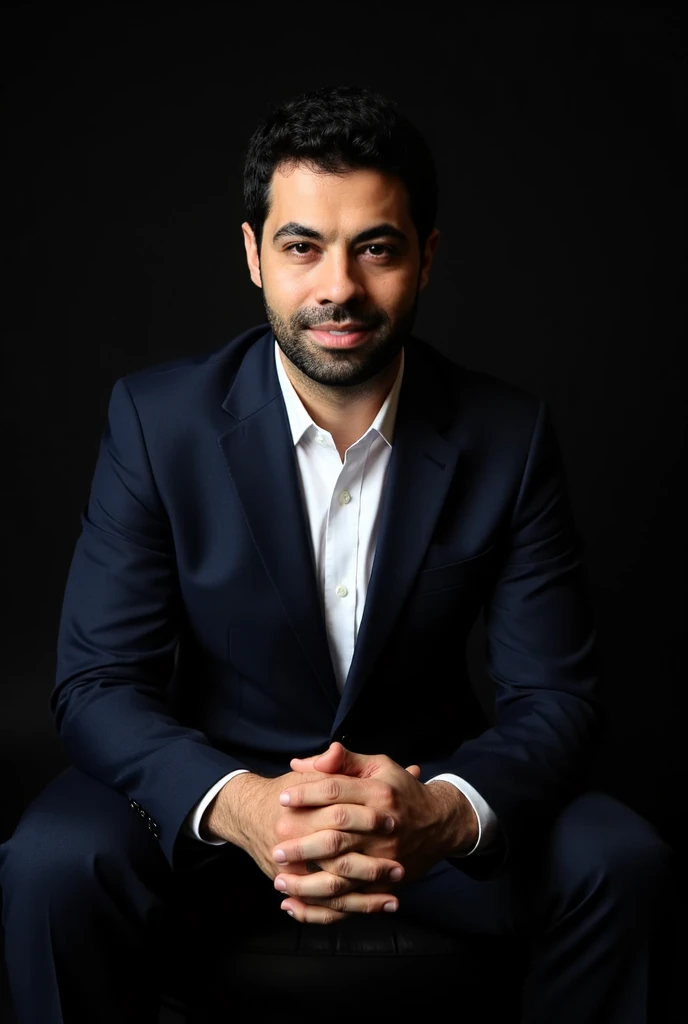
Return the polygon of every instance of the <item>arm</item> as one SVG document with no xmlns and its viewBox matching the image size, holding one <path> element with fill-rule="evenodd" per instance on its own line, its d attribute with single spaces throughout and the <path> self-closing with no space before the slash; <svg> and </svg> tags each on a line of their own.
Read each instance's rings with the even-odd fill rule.
<svg viewBox="0 0 688 1024">
<path fill-rule="evenodd" d="M 124 379 L 117 381 L 111 394 L 107 428 L 102 437 L 88 504 L 81 516 L 82 527 L 68 575 L 58 633 L 56 682 L 49 702 L 64 749 L 73 765 L 136 801 L 156 820 L 162 849 L 171 864 L 174 842 L 191 808 L 222 777 L 246 765 L 212 747 L 204 733 L 181 725 L 165 706 L 165 688 L 171 676 L 183 617 L 171 527 L 156 487 L 136 409 Z"/>
<path fill-rule="evenodd" d="M 239 769 L 219 779 L 194 807 L 184 822 L 184 831 L 188 836 L 199 840 L 210 845 L 223 845 L 229 841 L 212 833 L 209 828 L 208 823 L 211 811 L 210 806 L 216 796 L 226 783 L 239 774 L 250 774 L 247 769 Z M 206 809 L 209 813 L 204 819 Z"/>
<path fill-rule="evenodd" d="M 491 866 L 486 858 L 465 858 L 454 863 L 481 878 L 506 864 L 510 853 L 548 816 L 552 816 L 585 782 L 601 727 L 594 629 L 587 599 L 585 580 L 566 491 L 563 466 L 556 438 L 545 405 L 541 403 L 513 512 L 502 569 L 486 605 L 488 670 L 496 685 L 494 726 L 478 737 L 463 743 L 447 761 L 422 766 L 422 779 L 452 772 L 473 787 L 494 811 L 508 852 Z"/>
<path fill-rule="evenodd" d="M 474 814 L 477 826 L 477 832 L 474 845 L 464 853 L 455 856 L 469 856 L 473 854 L 485 855 L 495 852 L 496 845 L 499 835 L 499 825 L 495 814 L 479 793 L 466 781 L 450 773 L 444 773 L 429 779 L 426 784 L 443 781 L 450 784 L 466 799 Z"/>
</svg>

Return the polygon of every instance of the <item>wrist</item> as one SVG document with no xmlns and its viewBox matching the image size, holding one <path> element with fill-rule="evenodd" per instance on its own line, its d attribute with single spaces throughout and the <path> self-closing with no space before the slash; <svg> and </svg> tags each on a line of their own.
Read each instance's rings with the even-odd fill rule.
<svg viewBox="0 0 688 1024">
<path fill-rule="evenodd" d="M 439 842 L 443 857 L 454 856 L 464 856 L 474 848 L 478 840 L 480 832 L 477 815 L 467 797 L 453 784 L 445 780 L 438 780 L 426 784 L 435 801 L 436 808 Z"/>
<path fill-rule="evenodd" d="M 252 803 L 250 794 L 259 780 L 264 781 L 261 776 L 246 771 L 229 780 L 215 796 L 204 812 L 199 825 L 199 834 L 204 839 L 223 839 L 243 849 L 248 839 L 248 831 L 246 825 L 246 810 L 250 808 Z"/>
</svg>

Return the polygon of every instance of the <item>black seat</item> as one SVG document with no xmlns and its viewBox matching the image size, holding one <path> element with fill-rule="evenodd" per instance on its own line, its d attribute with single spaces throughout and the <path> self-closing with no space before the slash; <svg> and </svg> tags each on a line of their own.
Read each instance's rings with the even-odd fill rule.
<svg viewBox="0 0 688 1024">
<path fill-rule="evenodd" d="M 331 925 L 301 924 L 278 910 L 239 935 L 219 927 L 191 935 L 182 922 L 167 933 L 162 966 L 163 1004 L 184 1014 L 189 1024 L 274 1021 L 284 1024 L 292 1019 L 303 1024 L 304 1012 L 327 1008 L 326 1021 L 389 1019 L 404 1021 L 408 1013 L 419 1011 L 443 1018 L 448 1007 L 453 1021 L 475 1019 L 476 1013 L 504 1024 L 518 1024 L 520 992 L 525 965 L 523 950 L 513 938 L 445 933 L 398 914 L 356 915 Z"/>
</svg>

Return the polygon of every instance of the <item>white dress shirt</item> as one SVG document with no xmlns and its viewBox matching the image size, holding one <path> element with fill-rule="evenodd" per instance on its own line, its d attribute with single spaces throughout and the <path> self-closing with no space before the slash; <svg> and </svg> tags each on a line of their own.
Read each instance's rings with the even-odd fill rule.
<svg viewBox="0 0 688 1024">
<path fill-rule="evenodd" d="M 324 610 L 330 652 L 339 692 L 344 689 L 361 621 L 376 548 L 380 512 L 391 451 L 393 434 L 404 367 L 403 350 L 399 372 L 389 393 L 370 427 L 346 452 L 343 462 L 331 434 L 314 423 L 289 380 L 281 359 L 279 347 L 275 343 L 275 363 L 295 448 L 301 492 L 309 526 L 313 553 Z M 466 855 L 486 852 L 498 830 L 498 822 L 491 808 L 470 784 L 454 774 L 439 774 L 427 782 L 443 780 L 453 784 L 466 796 L 477 816 L 479 829 L 477 842 Z M 226 840 L 203 838 L 199 832 L 201 818 L 207 806 L 225 784 L 246 769 L 238 769 L 219 779 L 191 811 L 184 824 L 186 833 L 210 845 L 222 845 Z"/>
</svg>

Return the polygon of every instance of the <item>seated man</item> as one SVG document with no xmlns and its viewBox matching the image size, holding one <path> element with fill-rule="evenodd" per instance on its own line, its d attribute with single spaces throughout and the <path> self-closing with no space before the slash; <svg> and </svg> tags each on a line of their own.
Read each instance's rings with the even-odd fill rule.
<svg viewBox="0 0 688 1024">
<path fill-rule="evenodd" d="M 389 100 L 362 89 L 339 87 L 308 93 L 271 113 L 253 135 L 246 160 L 244 241 L 251 280 L 261 289 L 268 320 L 206 356 L 183 358 L 117 380 L 64 596 L 52 712 L 71 766 L 42 790 L 0 852 L 10 988 L 21 1024 L 154 1022 L 160 1004 L 152 965 L 155 943 L 183 883 L 194 897 L 194 872 L 203 865 L 208 912 L 239 932 L 259 891 L 307 927 L 366 912 L 403 911 L 453 930 L 519 935 L 532 949 L 522 1016 L 526 1024 L 645 1023 L 655 911 L 668 885 L 670 853 L 647 821 L 585 783 L 601 729 L 595 639 L 557 441 L 545 403 L 514 386 L 454 363 L 411 334 L 419 295 L 428 280 L 438 240 L 435 165 L 422 137 Z M 465 640 L 482 608 L 485 614 L 490 672 L 495 684 L 494 721 L 488 724 L 469 684 Z"/>
</svg>

